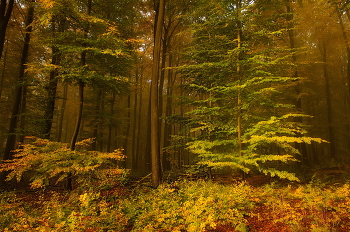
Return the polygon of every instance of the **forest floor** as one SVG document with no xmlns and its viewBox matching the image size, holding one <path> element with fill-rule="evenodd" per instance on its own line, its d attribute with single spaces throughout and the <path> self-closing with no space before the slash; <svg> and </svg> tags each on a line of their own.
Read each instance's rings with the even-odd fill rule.
<svg viewBox="0 0 350 232">
<path fill-rule="evenodd" d="M 156 190 L 146 186 L 136 186 L 132 184 L 101 190 L 76 190 L 69 193 L 59 188 L 52 188 L 33 190 L 23 187 L 13 190 L 4 190 L 0 192 L 0 231 L 82 231 L 86 232 L 97 231 L 190 231 L 194 232 L 207 231 L 227 232 L 232 231 L 282 232 L 307 231 L 313 232 L 332 231 L 346 232 L 350 231 L 350 191 L 349 180 L 337 176 L 331 180 L 315 180 L 311 183 L 294 183 L 283 181 L 274 181 L 264 176 L 255 176 L 247 178 L 244 182 L 230 176 L 223 175 L 212 181 L 205 181 L 201 180 L 178 182 L 163 186 Z"/>
</svg>

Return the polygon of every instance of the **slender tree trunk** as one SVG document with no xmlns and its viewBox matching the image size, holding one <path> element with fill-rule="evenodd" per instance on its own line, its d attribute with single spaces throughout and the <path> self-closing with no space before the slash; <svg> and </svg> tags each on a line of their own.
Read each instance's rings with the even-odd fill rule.
<svg viewBox="0 0 350 232">
<path fill-rule="evenodd" d="M 103 136 L 104 138 L 103 129 L 104 129 L 102 121 L 103 122 L 104 121 L 103 114 L 103 113 L 105 109 L 105 103 L 104 105 L 105 99 L 105 94 L 102 93 L 101 104 L 100 102 L 101 106 L 100 111 L 101 113 L 99 119 L 99 123 L 100 121 L 99 126 L 99 151 L 103 152 L 104 150 L 104 145 L 103 140 L 104 142 Z"/>
<path fill-rule="evenodd" d="M 75 127 L 70 144 L 70 148 L 73 152 L 75 149 L 77 140 L 80 130 L 81 123 L 82 119 L 83 108 L 84 102 L 84 85 L 83 81 L 79 80 L 78 82 L 79 92 L 79 106 L 77 111 L 77 115 Z"/>
<path fill-rule="evenodd" d="M 242 25 L 240 20 L 241 2 L 240 0 L 237 3 L 237 47 L 239 50 L 238 55 L 237 70 L 238 83 L 239 83 L 237 100 L 238 99 L 237 105 L 238 109 L 237 122 L 237 129 L 238 149 L 238 155 L 242 157 L 242 106 L 241 85 L 241 79 L 242 81 L 241 72 L 241 67 L 240 63 L 241 59 L 242 36 Z"/>
<path fill-rule="evenodd" d="M 144 159 L 145 162 L 144 162 L 146 166 L 145 165 L 145 169 L 149 170 L 152 169 L 151 164 L 151 128 L 152 130 L 151 123 L 151 91 L 149 91 L 149 95 L 147 111 L 147 126 L 146 143 L 146 151 Z"/>
<path fill-rule="evenodd" d="M 94 142 L 91 145 L 91 149 L 96 152 L 97 148 L 98 130 L 100 122 L 100 104 L 101 100 L 102 92 L 101 90 L 98 90 L 97 94 L 97 98 L 95 108 L 95 112 L 94 121 L 92 137 L 94 138 Z"/>
<path fill-rule="evenodd" d="M 4 82 L 6 75 L 7 60 L 8 48 L 8 40 L 6 43 L 6 47 L 4 55 L 3 63 L 3 67 L 1 75 L 0 86 L 0 99 L 1 99 L 4 83 Z"/>
<path fill-rule="evenodd" d="M 14 2 L 14 0 L 1 0 L 0 3 L 0 60 L 1 60 L 5 42 L 6 32 L 7 26 L 12 13 Z"/>
<path fill-rule="evenodd" d="M 291 0 L 286 0 L 286 8 L 287 12 L 286 19 L 289 24 L 288 29 L 288 36 L 289 38 L 290 48 L 293 52 L 296 48 L 295 41 L 294 22 L 294 13 L 291 6 Z M 297 144 L 297 148 L 298 148 L 300 154 L 301 164 L 308 166 L 309 164 L 307 151 L 305 143 L 300 143 L 302 144 Z M 297 96 L 297 99 L 295 105 L 298 111 L 302 113 L 302 100 L 300 96 L 301 91 L 300 90 L 300 84 L 296 83 L 295 87 L 295 91 Z M 296 68 L 293 72 L 292 77 L 294 78 L 298 78 L 299 74 L 297 69 Z M 295 63 L 297 62 L 297 58 L 295 54 L 293 53 L 292 56 L 292 62 Z M 297 122 L 302 123 L 302 119 L 298 117 Z M 303 135 L 298 135 L 301 136 Z"/>
<path fill-rule="evenodd" d="M 139 98 L 138 111 L 137 128 L 137 148 L 136 152 L 138 153 L 137 158 L 138 158 L 138 162 L 137 166 L 139 167 L 139 166 L 141 162 L 140 158 L 142 157 L 141 154 L 145 155 L 146 154 L 144 150 L 141 147 L 141 128 L 142 110 L 143 91 L 144 90 L 140 89 L 140 94 Z M 141 70 L 141 74 L 139 82 L 140 88 L 142 84 L 143 74 Z"/>
<path fill-rule="evenodd" d="M 323 70 L 325 82 L 326 94 L 327 114 L 329 138 L 330 146 L 331 157 L 334 158 L 336 157 L 336 151 L 334 134 L 333 129 L 332 107 L 331 95 L 330 91 L 329 76 L 327 68 L 327 52 L 325 43 L 323 41 L 322 45 L 322 49 L 320 44 L 323 60 Z"/>
<path fill-rule="evenodd" d="M 110 120 L 108 128 L 108 135 L 107 148 L 107 152 L 112 152 L 112 135 L 113 125 L 112 127 L 113 123 L 114 112 L 115 96 L 115 92 L 114 94 L 113 92 L 112 97 L 110 112 Z"/>
<path fill-rule="evenodd" d="M 137 169 L 138 158 L 137 149 L 137 138 L 136 136 L 138 127 L 137 126 L 137 118 L 138 100 L 138 91 L 135 91 L 134 97 L 133 114 L 133 126 L 132 145 L 132 157 L 133 155 L 132 162 L 132 167 L 133 169 Z M 135 81 L 136 85 L 138 85 L 139 73 L 139 68 L 137 65 L 136 70 L 135 77 Z"/>
<path fill-rule="evenodd" d="M 33 1 L 29 2 L 29 3 L 25 25 L 26 26 L 25 35 L 20 64 L 20 67 L 16 92 L 15 99 L 10 120 L 10 122 L 7 139 L 5 147 L 3 159 L 6 160 L 12 159 L 12 152 L 15 148 L 16 140 L 16 131 L 18 127 L 19 114 L 21 107 L 22 96 L 23 90 L 23 86 L 25 82 L 25 74 L 26 64 L 28 59 L 29 49 L 31 37 L 32 27 L 31 25 L 33 21 L 34 17 L 34 7 L 32 4 Z M 0 184 L 4 184 L 5 176 L 6 178 L 6 173 L 2 173 L 0 176 L 1 180 L 0 179 Z M 3 4 L 3 2 L 0 3 Z"/>
<path fill-rule="evenodd" d="M 21 104 L 23 90 L 23 86 L 25 81 L 25 70 L 29 52 L 29 48 L 31 37 L 32 27 L 31 25 L 33 21 L 34 15 L 34 6 L 29 2 L 28 10 L 25 25 L 26 25 L 25 36 L 24 44 L 21 57 L 18 84 L 16 91 L 16 94 L 14 103 L 11 116 L 9 129 L 4 156 L 4 160 L 11 159 L 11 151 L 15 148 L 16 136 L 16 132 Z"/>
<path fill-rule="evenodd" d="M 160 154 L 159 116 L 158 87 L 160 70 L 161 46 L 162 30 L 164 21 L 165 5 L 165 0 L 159 0 L 158 17 L 156 18 L 155 37 L 153 56 L 152 78 L 151 85 L 151 146 L 152 180 L 152 184 L 154 188 L 157 188 L 162 181 L 161 159 Z"/>
<path fill-rule="evenodd" d="M 68 94 L 68 84 L 66 83 L 64 84 L 63 97 L 61 107 L 60 115 L 58 124 L 57 133 L 57 141 L 60 142 L 62 141 L 62 134 L 63 124 L 65 112 L 67 100 Z"/>
<path fill-rule="evenodd" d="M 126 161 L 125 162 L 125 167 L 129 165 L 130 161 L 131 161 L 132 164 L 132 155 L 130 158 L 129 155 L 132 152 L 129 152 L 129 143 L 130 139 L 131 125 L 131 96 L 129 93 L 127 101 L 128 106 L 127 107 L 128 111 L 127 114 L 127 119 L 126 134 L 124 144 L 123 143 L 124 154 L 128 157 Z"/>
<path fill-rule="evenodd" d="M 172 115 L 172 96 L 173 82 L 172 77 L 173 79 L 173 73 L 171 69 L 169 69 L 168 72 L 168 78 L 166 94 L 167 97 L 166 104 L 165 116 L 166 118 Z M 172 125 L 166 120 L 165 119 L 164 132 L 164 148 L 168 147 L 170 144 L 171 137 L 172 131 Z M 163 166 L 166 171 L 166 169 L 170 170 L 171 168 L 171 163 L 169 159 L 171 157 L 166 157 L 166 152 L 163 151 Z M 172 63 L 172 55 L 169 55 L 169 57 L 168 66 L 171 67 Z"/>
<path fill-rule="evenodd" d="M 57 80 L 56 78 L 58 74 L 57 72 L 57 68 L 54 68 L 54 70 L 50 71 L 49 82 L 47 88 L 47 98 L 48 96 L 47 105 L 44 114 L 44 120 L 45 120 L 44 124 L 43 137 L 49 140 L 54 116 L 55 106 L 57 87 Z M 52 59 L 51 64 L 54 66 L 59 65 L 60 61 L 60 54 L 58 54 L 59 50 L 55 47 L 54 46 L 50 49 L 52 49 Z"/>
<path fill-rule="evenodd" d="M 347 34 L 347 30 L 345 28 L 342 16 L 341 11 L 337 5 L 335 6 L 339 21 L 344 41 L 344 43 L 346 47 L 347 57 L 347 69 L 346 76 L 347 88 L 348 86 L 346 97 L 348 98 L 348 102 L 347 109 L 349 113 L 350 111 L 350 48 L 349 39 Z M 350 122 L 350 116 L 348 113 L 347 118 L 345 125 L 345 127 L 349 132 Z M 350 12 L 346 11 L 346 16 L 347 14 L 348 19 L 350 19 L 349 13 Z M 349 141 L 349 136 L 347 140 Z M 346 143 L 349 144 L 349 143 L 350 142 Z M 349 151 L 348 154 L 349 156 Z"/>
<path fill-rule="evenodd" d="M 340 11 L 336 5 L 336 11 L 339 19 L 339 23 L 341 28 L 344 41 L 346 47 L 347 55 L 347 73 L 346 77 L 348 90 L 348 96 L 350 99 L 350 48 L 349 39 L 347 33 L 347 32 L 344 25 L 342 16 Z M 349 107 L 350 109 L 350 106 Z"/>
<path fill-rule="evenodd" d="M 73 151 L 75 150 L 78 137 L 80 130 L 82 119 L 84 100 L 84 82 L 80 79 L 79 81 L 78 79 L 79 95 L 79 105 L 75 128 L 70 144 L 70 150 Z M 70 172 L 67 178 L 66 189 L 69 190 L 73 190 L 72 180 L 72 176 Z M 81 58 L 80 62 L 82 67 L 86 66 L 86 57 L 87 53 L 85 49 L 81 54 Z M 87 15 L 91 15 L 92 0 L 88 0 L 87 9 Z M 89 24 L 86 29 L 84 31 L 84 37 L 87 38 L 89 29 Z"/>
</svg>

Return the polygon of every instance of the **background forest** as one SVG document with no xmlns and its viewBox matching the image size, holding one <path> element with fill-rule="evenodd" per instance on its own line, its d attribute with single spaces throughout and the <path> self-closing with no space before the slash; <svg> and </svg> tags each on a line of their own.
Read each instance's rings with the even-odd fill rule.
<svg viewBox="0 0 350 232">
<path fill-rule="evenodd" d="M 155 1 L 137 0 L 120 0 L 116 1 L 92 0 L 80 1 L 68 0 L 1 1 L 0 76 L 0 150 L 4 160 L 12 160 L 15 148 L 28 154 L 47 141 L 28 147 L 33 136 L 48 141 L 67 143 L 70 151 L 75 151 L 78 141 L 91 138 L 87 151 L 112 152 L 118 153 L 118 165 L 140 176 L 153 172 L 153 186 L 161 183 L 163 171 L 183 173 L 185 168 L 203 169 L 208 172 L 228 168 L 249 173 L 256 171 L 293 180 L 297 178 L 289 173 L 312 175 L 314 170 L 329 167 L 348 168 L 350 160 L 350 50 L 349 35 L 350 23 L 350 2 L 338 0 L 258 0 L 190 0 Z M 121 160 L 121 151 L 126 158 Z"/>
</svg>

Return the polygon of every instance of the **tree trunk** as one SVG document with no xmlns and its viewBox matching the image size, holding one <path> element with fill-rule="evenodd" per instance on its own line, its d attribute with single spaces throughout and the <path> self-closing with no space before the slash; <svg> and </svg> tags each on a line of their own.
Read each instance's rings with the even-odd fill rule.
<svg viewBox="0 0 350 232">
<path fill-rule="evenodd" d="M 115 96 L 115 92 L 114 94 L 113 92 L 112 97 L 110 112 L 110 120 L 108 128 L 108 132 L 107 147 L 107 152 L 112 152 L 112 135 L 113 125 L 112 127 L 113 123 L 114 112 Z"/>
<path fill-rule="evenodd" d="M 296 49 L 295 41 L 294 24 L 294 13 L 291 6 L 291 2 L 292 1 L 288 0 L 286 2 L 286 10 L 287 12 L 286 19 L 289 24 L 288 29 L 289 45 L 292 52 Z M 308 166 L 309 164 L 307 151 L 305 143 L 300 143 L 302 144 L 297 144 L 297 148 L 300 154 L 301 165 L 302 164 Z M 302 112 L 302 101 L 300 95 L 300 84 L 296 83 L 295 87 L 295 91 L 297 96 L 297 99 L 295 103 L 296 108 L 298 112 Z M 298 78 L 299 74 L 297 69 L 296 68 L 293 72 L 292 77 L 294 78 Z M 292 56 L 292 61 L 295 65 L 297 61 L 297 56 L 293 53 Z M 302 119 L 300 117 L 297 121 L 297 122 L 302 123 Z M 297 136 L 301 136 L 303 135 L 299 135 Z"/>
<path fill-rule="evenodd" d="M 171 69 L 169 69 L 168 72 L 168 78 L 166 94 L 167 97 L 165 111 L 165 117 L 167 117 L 171 116 L 172 112 L 172 101 L 173 77 L 173 73 Z M 172 125 L 166 120 L 165 119 L 164 132 L 164 148 L 168 147 L 170 144 L 171 137 L 172 131 Z M 167 153 L 163 151 L 163 166 L 166 171 L 166 169 L 170 170 L 171 168 L 171 163 L 168 156 L 167 158 Z M 172 55 L 169 55 L 169 57 L 168 66 L 171 67 L 172 63 Z"/>
<path fill-rule="evenodd" d="M 162 30 L 164 21 L 165 5 L 165 0 L 159 0 L 158 16 L 156 19 L 155 36 L 153 56 L 152 76 L 151 87 L 151 149 L 151 156 L 152 178 L 152 184 L 154 188 L 158 187 L 162 181 L 162 175 L 160 153 L 159 116 L 158 87 L 160 70 L 161 46 Z"/>
<path fill-rule="evenodd" d="M 238 54 L 237 61 L 238 59 L 237 66 L 237 74 L 239 86 L 238 88 L 237 105 L 238 109 L 237 122 L 237 129 L 238 149 L 238 155 L 242 157 L 242 140 L 241 138 L 243 133 L 242 130 L 242 106 L 241 85 L 241 67 L 240 63 L 241 59 L 242 36 L 242 25 L 240 19 L 241 1 L 239 0 L 236 7 L 237 13 L 237 48 L 239 49 Z M 242 175 L 244 175 L 243 172 Z"/>
<path fill-rule="evenodd" d="M 138 158 L 137 147 L 137 138 L 136 136 L 138 127 L 137 126 L 137 118 L 138 100 L 138 91 L 135 91 L 134 97 L 133 114 L 133 126 L 132 145 L 132 169 L 137 169 Z M 136 66 L 135 81 L 136 85 L 138 85 L 139 73 L 139 68 L 140 67 Z"/>
<path fill-rule="evenodd" d="M 0 60 L 1 60 L 4 47 L 5 39 L 6 35 L 6 31 L 8 24 L 10 18 L 12 13 L 14 2 L 14 0 L 1 0 L 0 5 Z"/>
<path fill-rule="evenodd" d="M 15 148 L 16 140 L 16 131 L 18 126 L 19 114 L 21 107 L 22 95 L 23 91 L 23 87 L 25 80 L 25 72 L 27 60 L 28 60 L 29 48 L 31 37 L 32 27 L 31 25 L 33 21 L 34 17 L 34 7 L 31 3 L 35 1 L 31 1 L 29 4 L 25 24 L 26 28 L 25 32 L 24 45 L 22 51 L 18 81 L 14 103 L 11 116 L 7 139 L 5 147 L 3 159 L 6 160 L 12 159 L 12 152 Z M 7 173 L 2 173 L 0 182 L 3 184 Z M 3 4 L 3 2 L 0 3 Z"/>
<path fill-rule="evenodd" d="M 139 154 L 137 155 L 138 161 L 137 166 L 139 167 L 141 166 L 139 166 L 141 162 L 140 158 L 142 157 L 141 154 L 145 155 L 146 153 L 141 147 L 141 128 L 142 110 L 143 90 L 141 89 L 140 92 L 138 108 L 138 112 L 137 127 L 137 147 L 136 152 Z M 139 81 L 139 82 L 141 88 L 142 83 L 143 75 L 142 70 L 140 76 L 141 77 Z"/>
<path fill-rule="evenodd" d="M 2 74 L 1 72 L 0 88 L 0 99 L 1 99 L 4 83 L 4 82 L 6 75 L 7 60 L 8 48 L 8 40 L 6 43 L 6 47 L 4 55 L 3 65 Z"/>
<path fill-rule="evenodd" d="M 57 80 L 56 78 L 58 74 L 57 72 L 57 68 L 54 68 L 54 70 L 50 71 L 49 82 L 47 88 L 47 98 L 48 96 L 47 105 L 44 114 L 44 120 L 45 120 L 44 124 L 43 137 L 47 139 L 49 139 L 53 121 L 54 115 L 56 97 L 57 87 Z M 55 47 L 54 46 L 50 49 L 52 49 L 52 59 L 51 63 L 54 67 L 60 63 L 60 54 L 58 54 L 59 50 Z"/>
<path fill-rule="evenodd" d="M 327 67 L 327 52 L 325 43 L 323 41 L 322 45 L 322 49 L 320 45 L 320 47 L 321 53 L 322 51 L 323 63 L 323 70 L 325 82 L 326 94 L 327 115 L 329 138 L 330 146 L 331 157 L 334 158 L 336 157 L 336 151 L 334 134 L 333 129 L 332 107 L 331 95 L 330 90 L 329 77 Z"/>
<path fill-rule="evenodd" d="M 16 91 L 16 94 L 14 103 L 11 116 L 9 129 L 4 156 L 5 160 L 11 159 L 11 151 L 15 148 L 16 136 L 16 132 L 21 104 L 23 90 L 23 86 L 25 81 L 25 70 L 29 52 L 29 48 L 31 37 L 32 27 L 31 25 L 33 21 L 34 15 L 34 7 L 30 1 L 29 5 L 25 24 L 26 26 L 24 44 L 21 57 L 18 84 Z"/>
<path fill-rule="evenodd" d="M 80 79 L 78 80 L 79 94 L 79 106 L 78 111 L 75 128 L 70 144 L 70 150 L 73 151 L 75 150 L 78 137 L 82 120 L 83 109 L 84 101 L 84 82 Z M 66 187 L 67 190 L 73 190 L 72 179 L 72 175 L 73 174 L 69 173 L 67 178 Z M 85 49 L 81 54 L 81 65 L 82 67 L 86 66 L 86 57 L 87 53 Z M 90 15 L 91 13 L 92 4 L 92 0 L 88 0 L 87 9 L 87 15 Z M 86 29 L 84 31 L 84 37 L 87 38 L 89 29 L 89 24 Z M 82 45 L 85 46 L 85 44 Z"/>
<path fill-rule="evenodd" d="M 84 102 L 84 85 L 83 81 L 79 80 L 78 82 L 79 92 L 79 105 L 76 121 L 75 127 L 70 144 L 70 148 L 73 152 L 75 149 L 77 140 L 80 130 L 81 123 L 82 119 L 82 115 Z"/>
<path fill-rule="evenodd" d="M 132 152 L 129 152 L 129 143 L 130 139 L 131 119 L 131 111 L 130 113 L 131 107 L 131 96 L 130 94 L 128 95 L 127 104 L 128 104 L 127 109 L 128 109 L 127 116 L 127 120 L 126 133 L 125 140 L 123 145 L 124 153 L 128 158 L 126 159 L 124 163 L 124 164 L 126 168 L 129 164 L 131 160 L 132 163 L 132 155 L 130 158 L 129 155 Z"/>
<path fill-rule="evenodd" d="M 68 85 L 66 82 L 64 85 L 63 96 L 61 108 L 59 120 L 58 125 L 57 132 L 57 141 L 60 142 L 62 141 L 62 134 L 63 124 L 65 112 L 66 105 L 68 94 Z"/>
<path fill-rule="evenodd" d="M 95 151 L 97 150 L 97 146 L 98 130 L 100 122 L 100 104 L 101 100 L 102 92 L 101 90 L 98 90 L 97 94 L 97 98 L 95 108 L 95 112 L 93 130 L 92 137 L 94 138 L 94 142 L 91 145 L 91 150 Z"/>
</svg>

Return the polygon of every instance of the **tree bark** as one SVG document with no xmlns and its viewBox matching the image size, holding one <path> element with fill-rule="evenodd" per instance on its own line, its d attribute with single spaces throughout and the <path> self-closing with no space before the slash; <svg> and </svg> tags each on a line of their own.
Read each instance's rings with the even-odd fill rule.
<svg viewBox="0 0 350 232">
<path fill-rule="evenodd" d="M 103 91 L 99 90 L 97 92 L 97 98 L 95 108 L 95 112 L 93 130 L 92 137 L 94 138 L 94 142 L 91 145 L 91 150 L 96 151 L 97 149 L 97 148 L 98 130 L 100 122 L 100 104 L 101 100 L 102 92 Z"/>
<path fill-rule="evenodd" d="M 242 134 L 242 108 L 241 85 L 241 78 L 242 80 L 241 73 L 241 67 L 240 63 L 241 59 L 241 50 L 240 52 L 242 45 L 242 27 L 240 19 L 241 1 L 237 1 L 237 29 L 237 48 L 239 49 L 238 53 L 238 57 L 237 70 L 236 69 L 237 74 L 239 87 L 238 89 L 237 104 L 238 108 L 237 125 L 237 129 L 238 149 L 238 155 L 242 157 L 242 138 L 241 140 Z"/>
<path fill-rule="evenodd" d="M 6 160 L 12 159 L 12 152 L 15 148 L 16 142 L 16 132 L 18 125 L 19 118 L 19 114 L 21 107 L 22 99 L 23 87 L 25 80 L 25 74 L 26 64 L 28 59 L 29 49 L 31 37 L 32 27 L 31 25 L 33 21 L 34 17 L 34 7 L 31 3 L 35 1 L 33 0 L 29 4 L 28 8 L 27 15 L 25 22 L 26 29 L 25 30 L 25 35 L 21 58 L 20 63 L 20 67 L 17 86 L 16 91 L 15 99 L 10 120 L 10 122 L 7 139 L 5 147 L 3 159 Z M 0 181 L 3 186 L 6 177 L 6 173 L 2 173 L 0 176 Z M 3 2 L 0 3 L 3 4 Z"/>
<path fill-rule="evenodd" d="M 6 31 L 8 24 L 10 18 L 12 13 L 14 2 L 14 0 L 1 0 L 0 5 L 0 60 L 1 60 L 4 47 L 5 39 L 6 35 Z"/>
<path fill-rule="evenodd" d="M 64 84 L 63 97 L 61 107 L 60 115 L 58 123 L 57 134 L 57 141 L 60 142 L 62 141 L 62 134 L 63 124 L 65 112 L 66 105 L 68 94 L 68 84 L 66 83 Z"/>
<path fill-rule="evenodd" d="M 327 123 L 329 135 L 330 149 L 331 157 L 334 158 L 336 157 L 336 151 L 334 134 L 333 129 L 332 107 L 331 95 L 330 91 L 329 76 L 327 68 L 327 52 L 325 43 L 323 41 L 322 45 L 322 49 L 320 44 L 323 60 L 323 70 L 325 82 L 326 94 L 327 115 Z"/>
<path fill-rule="evenodd" d="M 151 156 L 152 178 L 152 184 L 155 189 L 161 184 L 162 180 L 162 175 L 160 153 L 159 116 L 159 110 L 158 91 L 158 87 L 160 72 L 161 45 L 162 31 L 164 21 L 165 5 L 165 0 L 159 0 L 158 16 L 156 19 L 155 36 L 153 56 L 152 76 L 151 87 L 151 149 Z"/>
<path fill-rule="evenodd" d="M 294 13 L 291 6 L 291 0 L 286 0 L 286 10 L 287 12 L 286 19 L 289 24 L 288 29 L 289 44 L 290 48 L 292 51 L 296 49 L 295 41 L 294 24 L 293 22 L 294 18 Z M 305 143 L 300 143 L 302 144 L 297 144 L 297 148 L 300 154 L 301 165 L 302 164 L 308 166 L 309 166 L 308 156 L 306 147 Z M 302 101 L 300 95 L 300 84 L 296 82 L 295 89 L 295 90 L 297 97 L 295 104 L 296 108 L 298 112 L 302 112 Z M 293 72 L 292 77 L 294 78 L 298 78 L 299 74 L 297 69 L 296 68 Z M 297 57 L 293 52 L 292 57 L 292 61 L 295 65 L 297 61 Z M 302 119 L 298 117 L 297 122 L 302 123 Z M 297 136 L 301 136 L 303 135 L 299 135 Z"/>
<path fill-rule="evenodd" d="M 52 55 L 51 64 L 53 66 L 49 76 L 49 81 L 46 89 L 47 93 L 47 103 L 46 108 L 44 114 L 44 121 L 45 119 L 43 134 L 43 138 L 49 139 L 53 121 L 55 108 L 57 88 L 58 80 L 57 82 L 58 70 L 57 66 L 60 64 L 61 59 L 61 55 L 60 51 L 58 47 L 54 45 L 51 46 Z M 64 32 L 65 24 L 65 20 L 57 16 L 57 17 L 53 16 L 51 22 L 51 29 L 53 39 L 57 36 L 57 32 L 60 33 Z"/>
<path fill-rule="evenodd" d="M 78 80 L 79 94 L 79 105 L 75 128 L 70 144 L 70 151 L 74 151 L 76 147 L 76 144 L 80 130 L 82 119 L 83 110 L 84 102 L 84 82 L 80 79 Z M 66 188 L 68 190 L 73 190 L 72 180 L 72 176 L 70 172 L 67 177 Z M 80 64 L 82 67 L 86 66 L 86 58 L 87 52 L 85 49 L 81 54 Z M 90 15 L 91 13 L 92 4 L 92 0 L 88 0 L 87 9 L 87 15 Z M 87 38 L 89 29 L 89 24 L 84 30 L 84 37 Z M 85 46 L 85 44 L 82 45 Z"/>
<path fill-rule="evenodd" d="M 28 10 L 25 24 L 26 26 L 24 44 L 21 57 L 19 75 L 18 82 L 18 86 L 17 86 L 15 99 L 12 111 L 10 122 L 8 135 L 4 155 L 4 159 L 7 160 L 12 158 L 11 151 L 15 148 L 16 136 L 16 131 L 19 118 L 19 114 L 21 107 L 22 95 L 23 91 L 23 87 L 25 79 L 25 74 L 26 64 L 28 59 L 29 49 L 31 37 L 32 27 L 31 25 L 33 21 L 34 15 L 34 6 L 29 2 Z"/>
<path fill-rule="evenodd" d="M 8 40 L 6 43 L 6 47 L 4 55 L 3 65 L 2 74 L 1 72 L 0 88 L 0 99 L 1 99 L 4 83 L 5 78 L 6 74 L 7 59 L 8 49 Z"/>
<path fill-rule="evenodd" d="M 112 95 L 112 98 L 110 110 L 110 120 L 108 128 L 108 133 L 107 148 L 107 152 L 112 152 L 112 134 L 113 126 L 112 126 L 113 124 L 114 110 L 115 99 L 116 97 L 114 92 Z"/>
</svg>

